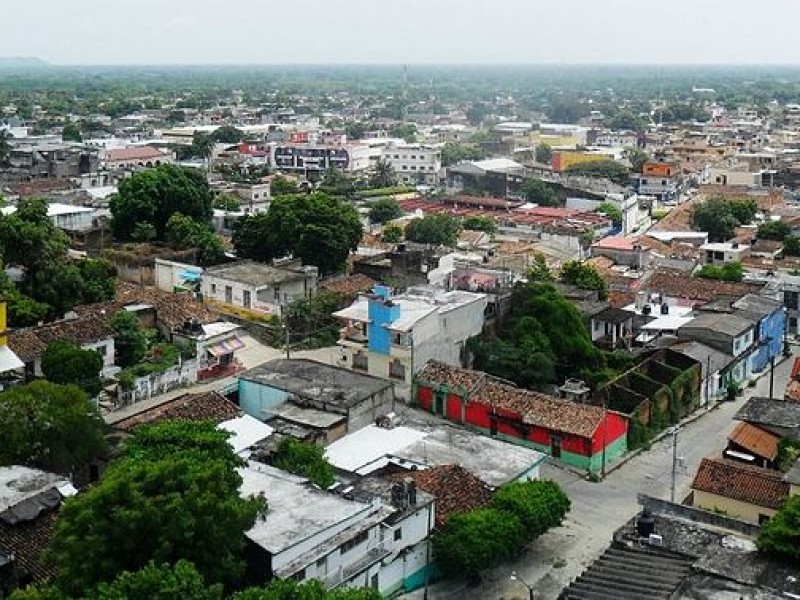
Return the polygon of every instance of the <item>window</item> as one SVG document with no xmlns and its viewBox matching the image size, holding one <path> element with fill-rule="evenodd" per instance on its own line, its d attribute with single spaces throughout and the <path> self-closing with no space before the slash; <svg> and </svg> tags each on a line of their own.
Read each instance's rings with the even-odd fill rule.
<svg viewBox="0 0 800 600">
<path fill-rule="evenodd" d="M 352 368 L 355 370 L 368 371 L 368 358 L 367 354 L 363 353 L 362 351 L 358 351 L 352 358 Z"/>
<path fill-rule="evenodd" d="M 397 359 L 395 359 L 389 363 L 389 377 L 395 379 L 405 380 L 406 376 L 406 369 L 404 364 Z"/>
<path fill-rule="evenodd" d="M 274 290 L 274 298 L 276 301 L 280 301 L 281 296 L 280 295 L 280 287 L 276 287 Z"/>
<path fill-rule="evenodd" d="M 394 541 L 398 541 L 402 539 L 402 530 L 403 529 L 399 528 L 394 531 Z"/>
<path fill-rule="evenodd" d="M 322 570 L 326 566 L 327 558 L 328 557 L 324 556 L 323 557 L 317 560 L 316 563 L 316 567 L 318 570 Z"/>
<path fill-rule="evenodd" d="M 298 581 L 302 581 L 305 579 L 306 575 L 306 571 L 307 570 L 303 569 L 294 574 L 291 578 L 296 580 Z"/>
<path fill-rule="evenodd" d="M 368 530 L 360 533 L 356 536 L 350 540 L 349 540 L 340 546 L 340 554 L 344 554 L 366 541 L 368 538 Z"/>
<path fill-rule="evenodd" d="M 212 294 L 216 294 L 217 290 L 217 288 L 216 284 L 211 284 L 211 292 Z"/>
<path fill-rule="evenodd" d="M 406 165 L 402 165 L 402 170 L 408 170 L 408 166 Z"/>
<path fill-rule="evenodd" d="M 417 159 L 416 158 L 416 155 L 412 155 L 409 157 L 413 160 Z"/>
<path fill-rule="evenodd" d="M 413 164 L 410 168 L 412 169 L 410 170 L 415 170 L 418 168 L 414 165 Z"/>
<path fill-rule="evenodd" d="M 399 155 L 395 154 L 394 157 L 394 159 L 399 159 Z"/>
</svg>

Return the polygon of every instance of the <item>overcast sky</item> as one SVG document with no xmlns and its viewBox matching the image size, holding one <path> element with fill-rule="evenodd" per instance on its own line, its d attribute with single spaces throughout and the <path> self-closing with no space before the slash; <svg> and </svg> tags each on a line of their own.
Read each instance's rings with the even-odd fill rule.
<svg viewBox="0 0 800 600">
<path fill-rule="evenodd" d="M 796 32 L 800 19 L 800 2 L 793 0 L 668 0 L 660 2 L 649 0 L 137 0 L 125 3 L 119 0 L 39 0 L 32 2 L 0 0 L 0 56 L 35 56 L 58 64 L 127 64 L 446 63 L 652 63 L 800 64 L 800 49 Z"/>
</svg>

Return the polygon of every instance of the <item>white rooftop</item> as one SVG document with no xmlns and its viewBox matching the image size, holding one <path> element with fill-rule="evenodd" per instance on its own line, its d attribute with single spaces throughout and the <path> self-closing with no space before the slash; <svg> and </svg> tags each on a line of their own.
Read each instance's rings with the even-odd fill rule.
<svg viewBox="0 0 800 600">
<path fill-rule="evenodd" d="M 521 164 L 506 158 L 492 158 L 494 159 L 489 159 L 471 162 L 471 164 L 476 167 L 485 171 L 503 172 L 524 169 Z"/>
<path fill-rule="evenodd" d="M 202 339 L 206 339 L 225 334 L 230 333 L 239 329 L 239 325 L 229 322 L 220 321 L 202 325 L 203 333 Z"/>
<path fill-rule="evenodd" d="M 0 513 L 28 499 L 55 488 L 65 497 L 74 495 L 78 492 L 69 481 L 60 475 L 22 466 L 6 466 L 0 468 Z"/>
<path fill-rule="evenodd" d="M 242 416 L 219 423 L 217 428 L 230 432 L 232 434 L 228 441 L 236 454 L 240 454 L 252 447 L 254 445 L 270 436 L 274 432 L 273 428 L 268 425 L 249 415 L 245 414 Z"/>
<path fill-rule="evenodd" d="M 749 249 L 749 245 L 732 242 L 726 242 L 722 243 L 707 243 L 700 246 L 701 250 L 720 252 L 740 252 L 744 250 Z"/>
<path fill-rule="evenodd" d="M 427 436 L 426 432 L 400 426 L 388 429 L 370 425 L 347 435 L 335 441 L 327 447 L 325 455 L 328 461 L 336 468 L 353 473 L 368 474 L 374 468 L 363 473 L 358 472 L 361 468 L 371 464 L 377 459 L 381 458 L 387 454 L 394 454 Z"/>
<path fill-rule="evenodd" d="M 48 203 L 48 216 L 51 217 L 72 214 L 92 212 L 94 209 L 90 207 L 76 206 L 58 203 Z M 17 209 L 15 206 L 3 206 L 0 210 L 5 215 L 9 215 L 15 213 Z"/>
</svg>

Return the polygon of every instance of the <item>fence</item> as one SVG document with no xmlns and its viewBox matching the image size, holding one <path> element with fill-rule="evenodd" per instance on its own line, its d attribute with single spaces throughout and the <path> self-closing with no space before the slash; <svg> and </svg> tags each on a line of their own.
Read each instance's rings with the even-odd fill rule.
<svg viewBox="0 0 800 600">
<path fill-rule="evenodd" d="M 119 386 L 118 397 L 118 406 L 126 406 L 172 390 L 188 386 L 197 382 L 198 361 L 195 359 L 181 361 L 183 362 L 163 372 L 146 375 L 135 379 L 132 388 L 128 390 L 123 390 Z"/>
</svg>

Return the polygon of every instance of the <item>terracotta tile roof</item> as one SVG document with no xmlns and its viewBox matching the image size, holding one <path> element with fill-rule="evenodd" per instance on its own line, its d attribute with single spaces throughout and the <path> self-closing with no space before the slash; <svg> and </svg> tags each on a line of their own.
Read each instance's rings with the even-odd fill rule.
<svg viewBox="0 0 800 600">
<path fill-rule="evenodd" d="M 442 387 L 446 387 L 450 389 L 461 389 L 469 393 L 475 391 L 479 385 L 483 383 L 488 376 L 483 372 L 455 367 L 431 359 L 417 376 L 419 380 L 436 384 Z"/>
<path fill-rule="evenodd" d="M 20 331 L 13 331 L 9 333 L 8 340 L 8 347 L 25 363 L 33 362 L 37 357 L 42 355 L 46 348 L 46 344 L 39 338 L 33 330 L 22 330 Z"/>
<path fill-rule="evenodd" d="M 435 497 L 436 508 L 435 525 L 438 528 L 442 526 L 450 515 L 468 511 L 486 506 L 491 498 L 492 494 L 488 487 L 477 477 L 460 465 L 442 465 L 426 469 L 391 475 L 390 479 L 397 481 L 402 481 L 407 478 L 414 480 L 419 489 L 431 494 Z"/>
<path fill-rule="evenodd" d="M 75 319 L 65 320 L 22 331 L 11 332 L 8 337 L 8 347 L 24 362 L 31 362 L 37 357 L 42 355 L 48 345 L 57 340 L 64 340 L 78 346 L 99 342 L 114 337 L 114 332 L 108 325 L 106 320 L 93 315 L 85 315 Z"/>
<path fill-rule="evenodd" d="M 196 319 L 203 324 L 214 322 L 217 318 L 213 311 L 192 297 L 187 294 L 176 294 L 160 290 L 156 288 L 141 286 L 130 282 L 120 281 L 117 286 L 116 299 L 121 305 L 138 304 L 148 304 L 154 306 L 158 322 L 171 329 L 178 328 L 188 320 Z"/>
<path fill-rule="evenodd" d="M 782 474 L 778 471 L 751 466 L 724 459 L 710 458 L 703 458 L 690 488 L 766 508 L 777 509 L 782 505 L 784 499 L 789 493 L 789 484 L 782 480 Z"/>
<path fill-rule="evenodd" d="M 729 435 L 728 439 L 733 443 L 744 448 L 759 457 L 765 458 L 771 461 L 777 458 L 779 437 L 767 431 L 746 422 L 740 422 Z"/>
<path fill-rule="evenodd" d="M 141 147 L 124 148 L 108 150 L 106 157 L 106 161 L 110 162 L 114 162 L 130 160 L 160 160 L 168 158 L 168 156 L 155 148 L 148 146 L 139 146 Z"/>
<path fill-rule="evenodd" d="M 645 285 L 649 291 L 669 296 L 706 301 L 710 301 L 720 295 L 742 296 L 749 293 L 757 293 L 763 286 L 762 284 L 729 282 L 687 277 L 685 273 L 666 269 L 659 269 L 653 273 Z"/>
<path fill-rule="evenodd" d="M 41 555 L 49 546 L 53 538 L 55 521 L 57 516 L 57 510 L 50 510 L 33 519 L 11 525 L 0 520 L 0 547 L 3 551 L 14 555 L 19 567 L 23 573 L 31 578 L 33 583 L 41 583 L 55 576 L 56 572 L 55 566 L 44 562 Z"/>
<path fill-rule="evenodd" d="M 788 402 L 796 403 L 800 403 L 800 381 L 795 380 L 791 380 L 787 385 L 784 395 L 784 399 Z"/>
<path fill-rule="evenodd" d="M 320 287 L 329 292 L 349 296 L 371 291 L 377 282 L 371 278 L 363 274 L 358 273 L 347 277 L 331 280 L 322 283 Z"/>
<path fill-rule="evenodd" d="M 201 393 L 188 393 L 124 419 L 113 425 L 117 429 L 129 432 L 142 425 L 156 423 L 171 420 L 198 421 L 211 421 L 217 424 L 241 416 L 241 411 L 235 404 L 217 392 L 205 392 Z"/>
</svg>

